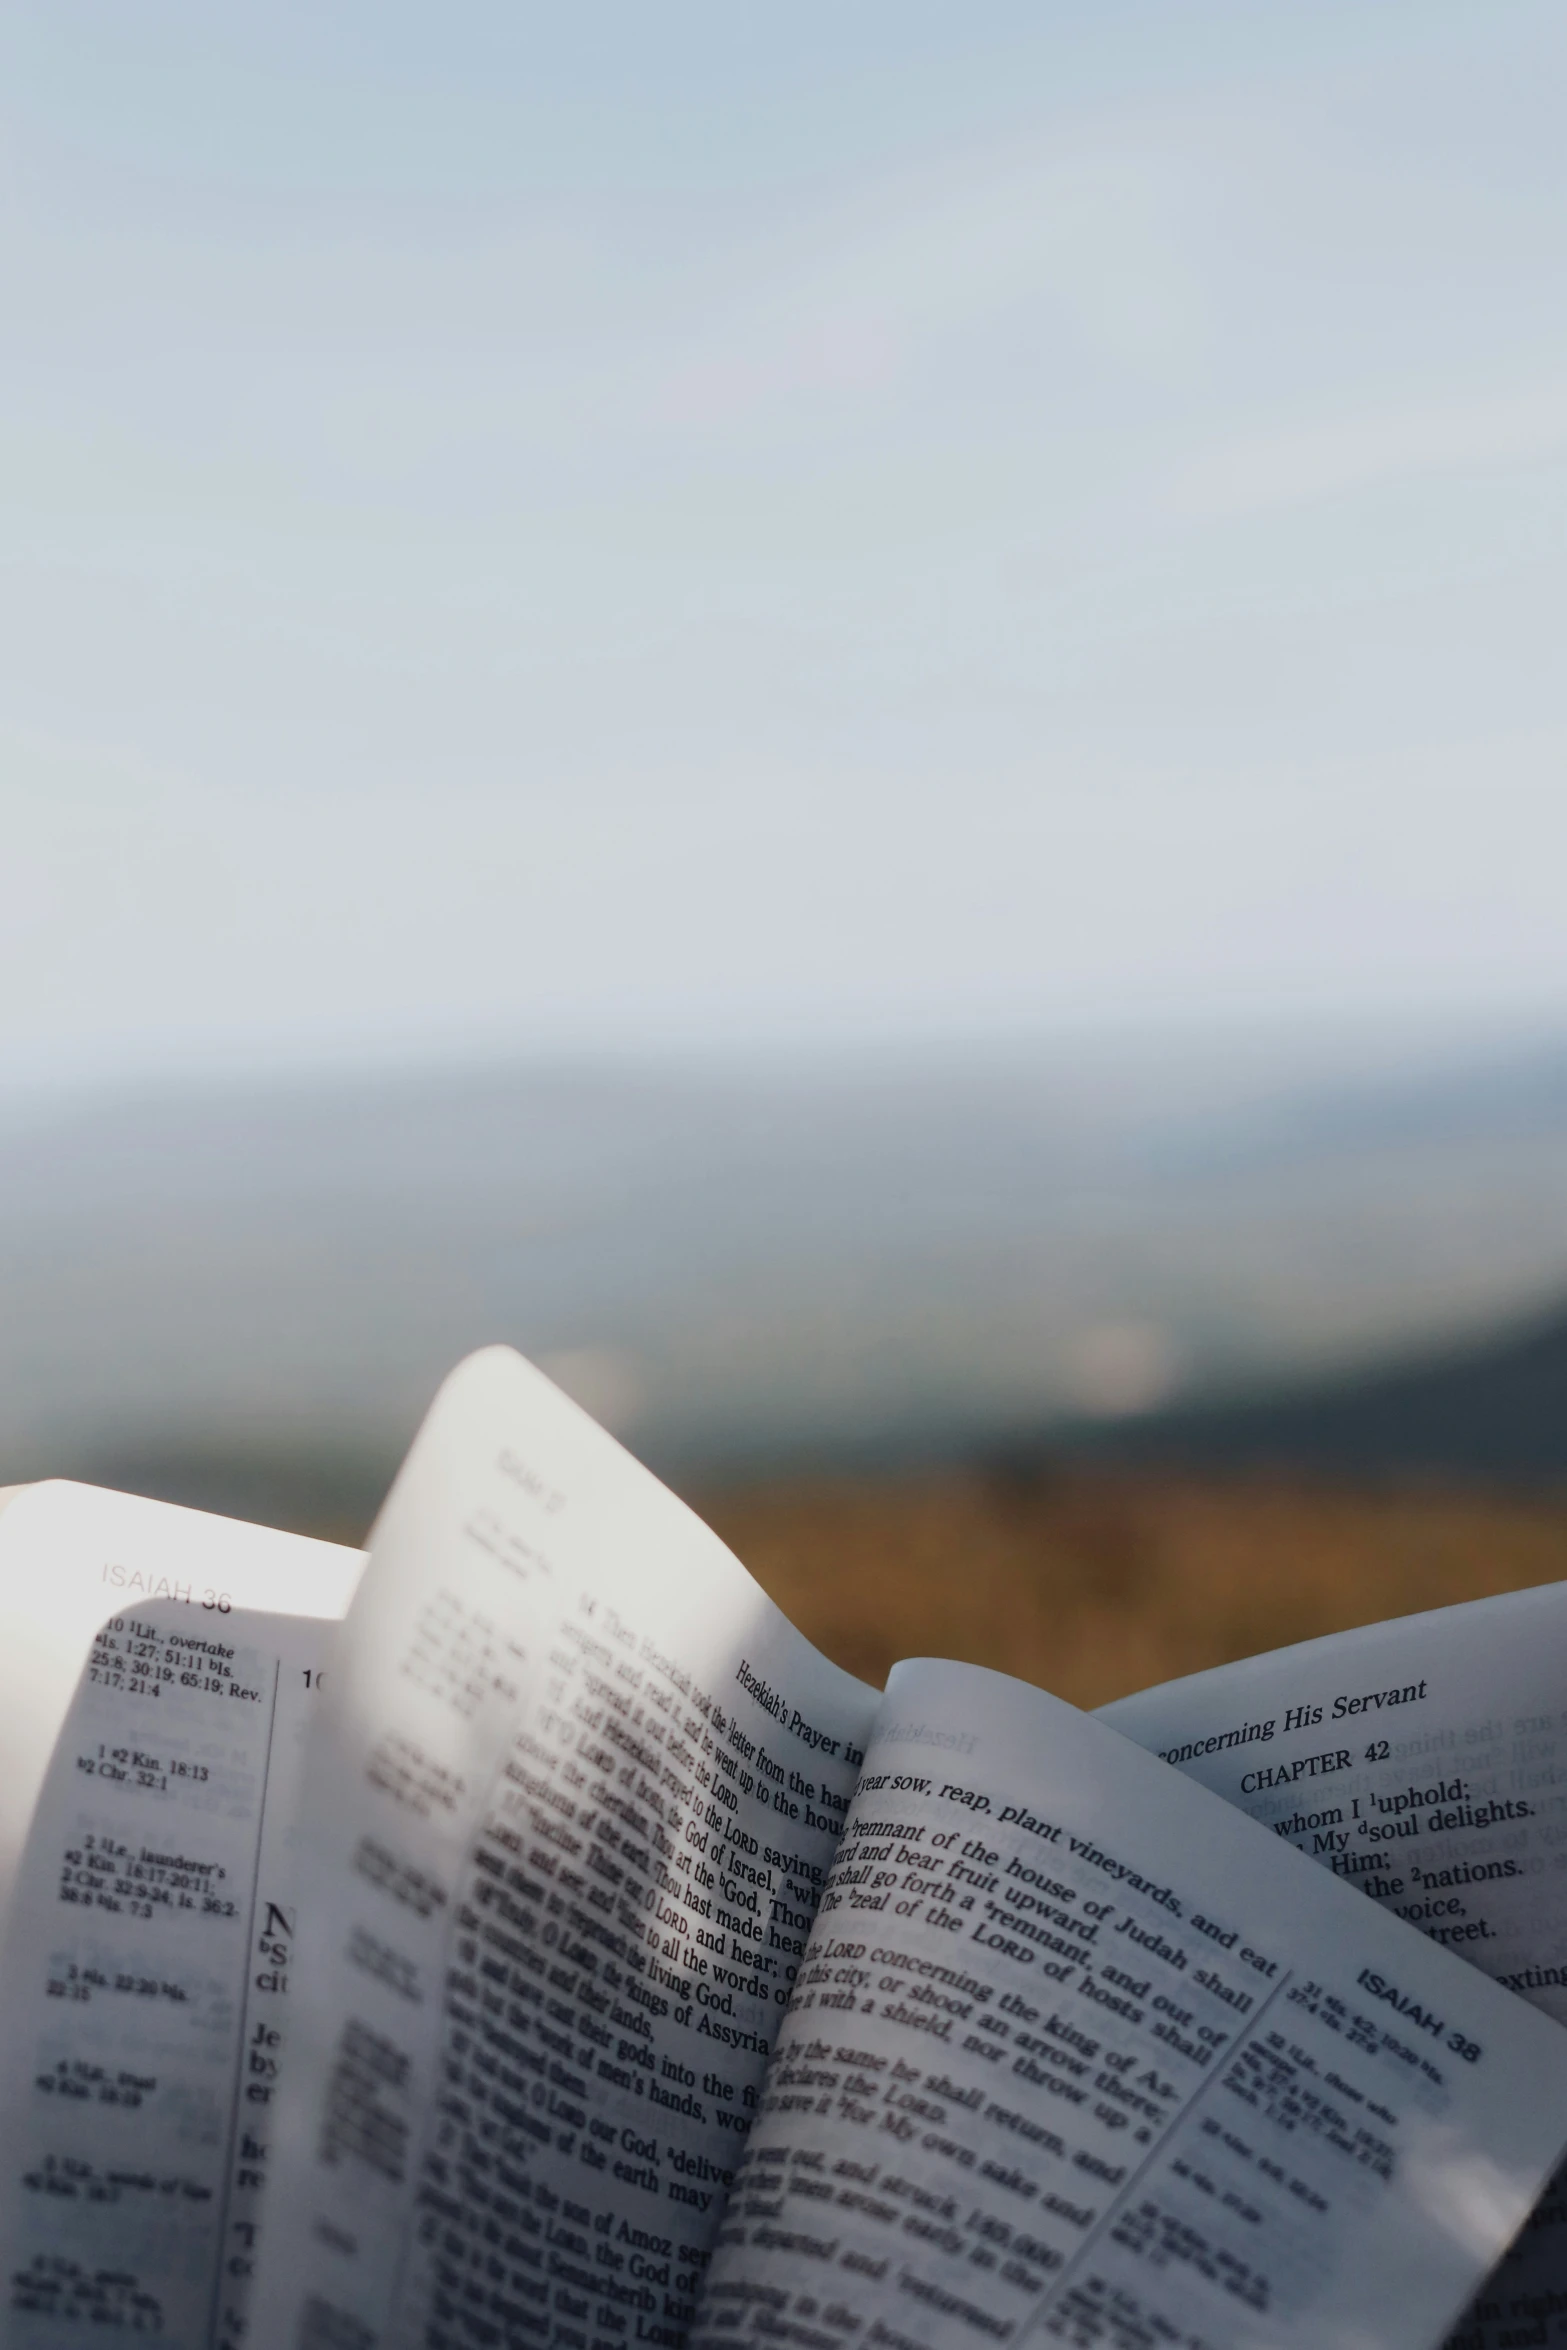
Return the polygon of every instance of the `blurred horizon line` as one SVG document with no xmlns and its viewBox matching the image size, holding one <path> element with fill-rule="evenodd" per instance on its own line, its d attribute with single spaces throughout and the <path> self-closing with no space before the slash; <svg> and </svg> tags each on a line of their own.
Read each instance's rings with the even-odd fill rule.
<svg viewBox="0 0 1567 2350">
<path fill-rule="evenodd" d="M 11 1116 L 134 1100 L 321 1092 L 333 1087 L 569 1077 L 733 1078 L 758 1069 L 770 1077 L 802 1076 L 814 1080 L 878 1070 L 922 1074 L 958 1063 L 1081 1069 L 1100 1056 L 1112 1069 L 1130 1070 L 1169 1054 L 1197 1068 L 1234 1058 L 1242 1070 L 1282 1052 L 1286 1083 L 1319 1062 L 1329 1076 L 1362 1065 L 1395 1073 L 1498 1053 L 1512 1060 L 1567 1045 L 1567 1004 L 1539 1001 L 1508 1009 L 1491 1006 L 1279 1010 L 1174 1008 L 1165 1017 L 1100 1015 L 1007 1021 L 864 1025 L 828 1033 L 782 1028 L 737 1034 L 544 1037 L 455 1033 L 445 1039 L 341 1038 L 311 1050 L 296 1039 L 236 1058 L 231 1050 L 69 1063 L 53 1071 L 0 1065 L 0 1128 Z"/>
<path fill-rule="evenodd" d="M 908 1450 L 978 1454 L 1094 1423 L 1113 1430 L 1413 1363 L 1523 1325 L 1567 1296 L 1567 1028 L 1475 1042 L 1427 1034 L 1423 1051 L 1367 1033 L 1288 1056 L 1265 1031 L 1246 1049 L 1122 1037 L 1120 1051 L 995 1041 L 986 1049 L 687 1059 L 521 1059 L 119 1090 L 0 1119 L 0 1465 L 158 1454 L 380 1454 L 392 1429 L 408 1434 L 442 1374 L 477 1343 L 514 1342 L 654 1463 L 722 1464 Z"/>
</svg>

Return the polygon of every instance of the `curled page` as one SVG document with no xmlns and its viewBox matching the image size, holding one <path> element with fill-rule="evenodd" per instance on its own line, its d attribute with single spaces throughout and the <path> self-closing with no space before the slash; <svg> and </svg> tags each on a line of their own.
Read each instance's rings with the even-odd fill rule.
<svg viewBox="0 0 1567 2350">
<path fill-rule="evenodd" d="M 1558 1863 L 1567 1846 L 1567 1585 L 1552 1585 L 1330 1636 L 1150 1689 L 1101 1709 L 1099 1717 L 1270 1828 L 1275 1835 L 1559 2019 L 1567 2022 L 1567 1875 Z"/>
<path fill-rule="evenodd" d="M 268 2205 L 255 2326 L 269 2350 L 526 2341 L 677 2344 L 682 2339 L 858 1773 L 878 1697 L 812 1651 L 709 1530 L 536 1371 L 499 1348 L 468 1361 L 443 1388 L 384 1511 L 310 1749 L 297 1986 L 301 2021 L 276 2112 L 278 2191 Z"/>
<path fill-rule="evenodd" d="M 1103 1709 L 1101 1718 L 1267 1826 L 1276 1836 L 1550 2015 L 1567 2022 L 1567 1712 L 1567 1585 L 1557 1584 L 1410 1617 L 1305 1643 L 1148 1690 Z M 1504 2350 L 1567 2313 L 1567 2176 L 1556 2180 L 1515 2250 L 1467 2316 L 1464 2350 Z"/>
<path fill-rule="evenodd" d="M 1436 2339 L 1517 2226 L 1567 2135 L 1567 2035 L 1101 1725 L 1040 1692 L 974 1668 L 920 1662 L 896 1668 L 728 2209 L 693 2337 L 698 2350 L 748 2350 L 751 2344 L 1009 2344 L 1032 2332 L 1087 2350 L 1267 2343 L 1274 2350 L 1413 2350 Z"/>
<path fill-rule="evenodd" d="M 285 2036 L 295 1904 L 291 1849 L 302 1735 L 332 1636 L 363 1561 L 353 1551 L 89 1488 L 51 1484 L 22 1491 L 0 1518 L 0 1596 L 9 1635 L 0 1671 L 0 1900 L 5 1920 L 0 2071 L 0 2252 L 8 2345 L 43 2350 L 128 2334 L 230 2350 L 241 2340 L 269 2147 L 269 2099 Z"/>
</svg>

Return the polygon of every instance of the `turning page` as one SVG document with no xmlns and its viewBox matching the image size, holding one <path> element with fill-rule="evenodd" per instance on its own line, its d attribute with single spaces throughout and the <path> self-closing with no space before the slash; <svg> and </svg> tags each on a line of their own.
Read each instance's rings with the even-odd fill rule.
<svg viewBox="0 0 1567 2350">
<path fill-rule="evenodd" d="M 463 1364 L 443 1389 L 384 1510 L 313 1736 L 295 1977 L 301 2021 L 276 2112 L 278 2190 L 268 2206 L 255 2325 L 268 2350 L 347 2350 L 550 2339 L 569 2346 L 678 2345 L 683 2336 L 856 1780 L 878 1696 L 811 1650 L 711 1532 L 533 1368 L 499 1348 Z"/>
<path fill-rule="evenodd" d="M 0 1593 L 9 1635 L 0 1673 L 0 1997 L 7 2030 L 0 2066 L 0 2244 L 8 2345 L 45 2350 L 130 2332 L 184 2345 L 237 2345 L 243 2331 L 297 1914 L 291 1867 L 301 1739 L 331 1638 L 363 1562 L 356 1552 L 81 1486 L 25 1488 L 0 1517 Z"/>
<path fill-rule="evenodd" d="M 1433 2342 L 1510 2236 L 1567 2134 L 1567 2035 L 1094 1721 L 1040 1692 L 975 1668 L 920 1662 L 896 1668 L 733 2193 L 693 2337 L 700 2350 L 738 2350 L 783 2339 L 813 2349 L 1047 2339 L 1116 2350 L 1240 2343 L 1350 2350 Z"/>
<path fill-rule="evenodd" d="M 1465 1604 L 1313 1641 L 1148 1690 L 1102 1709 L 1101 1718 L 1269 1827 L 1275 1834 L 1547 2013 L 1567 2020 L 1567 1588 L 1560 1584 Z M 1567 2177 L 1554 2182 L 1511 2258 L 1488 2284 L 1465 2324 L 1465 2350 L 1502 2350 L 1510 2343 L 1567 2339 Z"/>
</svg>

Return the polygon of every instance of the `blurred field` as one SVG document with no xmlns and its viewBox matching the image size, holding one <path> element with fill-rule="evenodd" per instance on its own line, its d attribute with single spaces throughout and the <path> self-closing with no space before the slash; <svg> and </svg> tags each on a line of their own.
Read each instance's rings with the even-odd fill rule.
<svg viewBox="0 0 1567 2350">
<path fill-rule="evenodd" d="M 1160 1680 L 1356 1624 L 1567 1577 L 1567 1499 L 1521 1499 L 1431 1488 L 1351 1490 L 1267 1477 L 1225 1479 L 1071 1469 L 1016 1477 L 975 1471 L 888 1479 L 848 1478 L 698 1492 L 694 1503 L 801 1629 L 844 1667 L 879 1684 L 900 1655 L 949 1655 L 1015 1673 L 1089 1707 Z"/>
</svg>

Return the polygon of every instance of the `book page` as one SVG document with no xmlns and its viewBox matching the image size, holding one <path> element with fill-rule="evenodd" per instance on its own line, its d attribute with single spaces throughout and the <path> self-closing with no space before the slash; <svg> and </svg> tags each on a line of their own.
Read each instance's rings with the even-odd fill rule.
<svg viewBox="0 0 1567 2350">
<path fill-rule="evenodd" d="M 278 2191 L 268 2206 L 255 2323 L 269 2350 L 548 2341 L 583 2350 L 681 2342 L 854 1786 L 878 1697 L 812 1651 L 711 1532 L 531 1366 L 497 1348 L 464 1364 L 444 1387 L 384 1510 L 311 1743 L 296 1988 L 301 2014 L 276 2113 Z"/>
<path fill-rule="evenodd" d="M 1313 1641 L 1148 1690 L 1103 1709 L 1101 1718 L 1267 1825 L 1275 1834 L 1547 2013 L 1567 2022 L 1567 1585 L 1559 1584 L 1461 1605 Z M 1513 2255 L 1487 2286 L 1465 2324 L 1465 2350 L 1498 2350 L 1522 2328 L 1549 2326 L 1535 2340 L 1567 2340 L 1567 2176 L 1554 2182 Z"/>
<path fill-rule="evenodd" d="M 229 2350 L 240 2341 L 268 2153 L 269 2104 L 283 2040 L 296 1905 L 291 1876 L 301 1738 L 331 1636 L 362 1565 L 359 1553 L 89 1488 L 50 1484 L 21 1491 L 0 1519 L 0 1597 L 7 1629 L 0 1708 L 0 2009 L 7 2021 L 1 2069 L 0 2257 L 8 2345 L 43 2350 L 129 2333 Z"/>
<path fill-rule="evenodd" d="M 974 1668 L 918 1662 L 895 1670 L 728 2209 L 692 2339 L 699 2350 L 854 2344 L 896 2350 L 1041 2337 L 1087 2350 L 1215 2350 L 1226 2344 L 1393 2350 L 1434 2342 L 1519 2222 L 1567 2136 L 1567 2034 L 1098 1723 L 1041 1692 Z"/>
</svg>

